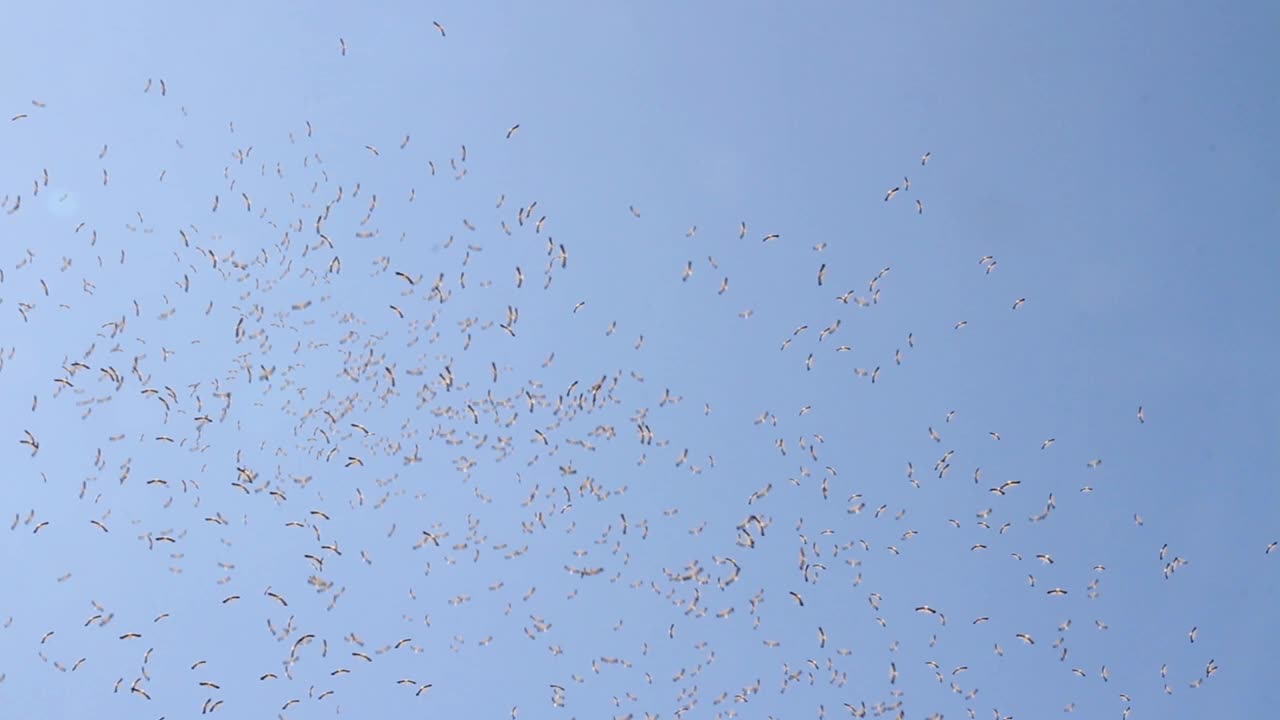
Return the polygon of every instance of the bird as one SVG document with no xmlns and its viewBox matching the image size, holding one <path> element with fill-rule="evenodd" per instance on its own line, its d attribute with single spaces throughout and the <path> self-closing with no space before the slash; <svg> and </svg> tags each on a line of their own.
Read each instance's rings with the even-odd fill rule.
<svg viewBox="0 0 1280 720">
<path fill-rule="evenodd" d="M 344 38 L 339 38 L 340 46 L 340 51 L 341 55 L 345 57 L 347 53 L 347 46 L 346 42 Z"/>
<path fill-rule="evenodd" d="M 921 164 L 922 166 L 926 165 L 931 157 L 931 152 L 926 152 L 921 159 Z"/>
<path fill-rule="evenodd" d="M 438 31 L 442 37 L 446 37 L 446 32 L 444 27 L 440 22 L 433 21 L 433 25 Z"/>
<path fill-rule="evenodd" d="M 900 191 L 900 187 L 894 187 L 887 192 L 884 197 L 884 201 L 887 202 Z"/>
<path fill-rule="evenodd" d="M 509 128 L 506 133 L 506 139 L 510 139 L 517 131 L 520 127 L 520 124 L 517 123 Z"/>
<path fill-rule="evenodd" d="M 37 438 L 28 430 L 22 430 L 26 438 L 19 440 L 19 444 L 28 445 L 31 449 L 31 456 L 33 457 L 37 455 L 40 448 L 40 444 Z"/>
<path fill-rule="evenodd" d="M 1009 480 L 999 486 L 989 490 L 994 494 L 1002 495 L 1006 495 L 1006 490 L 1017 486 L 1021 484 L 1021 482 L 1017 480 Z"/>
</svg>

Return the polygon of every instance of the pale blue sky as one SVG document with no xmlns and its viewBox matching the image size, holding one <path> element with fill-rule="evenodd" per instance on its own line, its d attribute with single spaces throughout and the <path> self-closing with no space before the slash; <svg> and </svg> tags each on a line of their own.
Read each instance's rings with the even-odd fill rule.
<svg viewBox="0 0 1280 720">
<path fill-rule="evenodd" d="M 226 717 L 298 718 L 343 716 L 542 717 L 691 717 L 849 717 L 843 704 L 901 703 L 907 717 L 1050 717 L 1072 702 L 1082 717 L 1264 717 L 1273 706 L 1280 585 L 1280 498 L 1267 462 L 1275 445 L 1278 191 L 1274 38 L 1280 13 L 1272 4 L 1124 5 L 660 3 L 269 5 L 236 1 L 212 5 L 29 3 L 6 9 L 1 139 L 0 438 L 10 472 L 0 504 L 0 549 L 10 581 L 0 587 L 0 717 L 191 717 L 220 700 Z M 593 412 L 553 411 L 572 382 L 584 393 L 607 376 Z M 748 549 L 735 527 L 753 512 L 771 523 Z M 710 582 L 674 581 L 695 561 Z M 637 444 L 638 417 L 656 434 L 653 446 Z M 285 677 L 291 646 L 315 635 Z M 605 568 L 594 578 L 571 575 L 564 566 Z M 565 686 L 564 708 L 552 706 L 550 684 Z M 498 328 L 516 306 L 515 338 Z M 425 529 L 445 538 L 414 550 Z M 430 297 L 440 273 L 448 302 Z M 930 470 L 950 450 L 948 474 Z"/>
</svg>

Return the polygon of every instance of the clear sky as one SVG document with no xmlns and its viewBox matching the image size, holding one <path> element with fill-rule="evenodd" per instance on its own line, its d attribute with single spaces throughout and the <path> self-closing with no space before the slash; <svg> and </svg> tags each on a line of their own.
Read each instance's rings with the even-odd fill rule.
<svg viewBox="0 0 1280 720">
<path fill-rule="evenodd" d="M 1056 716 L 1155 718 L 1266 717 L 1280 700 L 1272 678 L 1280 635 L 1280 497 L 1269 462 L 1277 442 L 1280 188 L 1275 4 L 637 3 L 125 3 L 20 3 L 5 9 L 0 147 L 0 447 L 7 469 L 0 501 L 0 717 L 225 717 L 714 718 Z"/>
</svg>

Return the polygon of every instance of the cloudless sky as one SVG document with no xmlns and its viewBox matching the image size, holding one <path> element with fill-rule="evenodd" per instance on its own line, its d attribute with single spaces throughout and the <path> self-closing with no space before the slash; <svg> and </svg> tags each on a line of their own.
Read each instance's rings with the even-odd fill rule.
<svg viewBox="0 0 1280 720">
<path fill-rule="evenodd" d="M 1071 707 L 1084 718 L 1265 717 L 1279 700 L 1271 680 L 1280 634 L 1280 498 L 1269 462 L 1277 441 L 1280 194 L 1280 97 L 1272 90 L 1280 9 L 1266 2 L 1211 5 L 864 3 L 248 3 L 25 3 L 6 9 L 0 144 L 0 448 L 8 470 L 0 500 L 0 717 L 463 717 L 850 717 L 1046 717 Z"/>
</svg>

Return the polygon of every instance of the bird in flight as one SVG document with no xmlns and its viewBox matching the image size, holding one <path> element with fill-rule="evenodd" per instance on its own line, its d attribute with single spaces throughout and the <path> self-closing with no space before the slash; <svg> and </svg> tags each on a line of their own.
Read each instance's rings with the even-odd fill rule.
<svg viewBox="0 0 1280 720">
<path fill-rule="evenodd" d="M 23 429 L 23 432 L 26 437 L 18 442 L 21 444 L 28 445 L 31 449 L 31 456 L 35 456 L 39 452 L 40 444 L 36 437 L 28 430 Z"/>
</svg>

